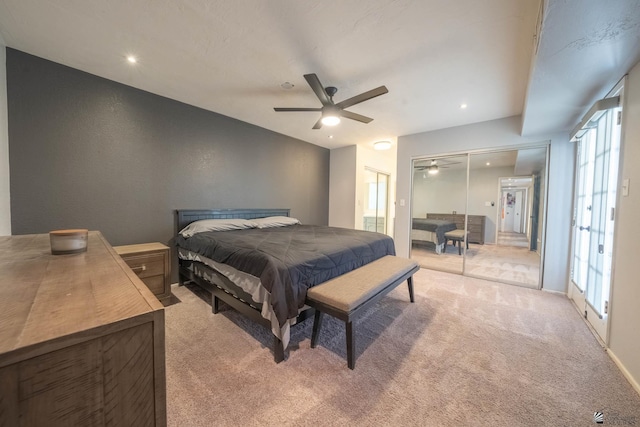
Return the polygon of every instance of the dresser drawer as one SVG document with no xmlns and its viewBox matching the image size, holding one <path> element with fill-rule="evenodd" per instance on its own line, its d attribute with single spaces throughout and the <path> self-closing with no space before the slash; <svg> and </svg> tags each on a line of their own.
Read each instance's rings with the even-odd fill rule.
<svg viewBox="0 0 640 427">
<path fill-rule="evenodd" d="M 156 254 L 150 254 L 135 256 L 122 257 L 129 266 L 141 279 L 154 276 L 164 276 L 164 256 L 161 252 Z"/>
<path fill-rule="evenodd" d="M 470 216 L 472 215 L 468 216 L 468 224 L 474 224 L 481 225 L 484 223 L 484 219 L 483 217 L 475 216 Z"/>
</svg>

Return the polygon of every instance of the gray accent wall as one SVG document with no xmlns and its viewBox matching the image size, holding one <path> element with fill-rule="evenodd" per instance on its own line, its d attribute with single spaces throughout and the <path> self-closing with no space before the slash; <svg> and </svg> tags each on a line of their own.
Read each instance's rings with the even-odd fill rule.
<svg viewBox="0 0 640 427">
<path fill-rule="evenodd" d="M 328 221 L 330 150 L 240 121 L 102 78 L 12 49 L 6 48 L 7 69 L 11 210 L 12 234 L 45 233 L 53 229 L 80 228 L 100 230 L 113 246 L 154 241 L 169 243 L 175 233 L 174 210 L 181 208 L 291 208 L 291 214 L 304 223 L 326 225 Z"/>
</svg>

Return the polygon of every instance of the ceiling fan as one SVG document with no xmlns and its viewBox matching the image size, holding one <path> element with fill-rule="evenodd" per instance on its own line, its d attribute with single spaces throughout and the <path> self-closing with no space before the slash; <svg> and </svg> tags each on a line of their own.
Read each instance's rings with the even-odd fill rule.
<svg viewBox="0 0 640 427">
<path fill-rule="evenodd" d="M 373 119 L 344 109 L 375 97 L 388 93 L 388 89 L 384 85 L 360 94 L 338 103 L 334 103 L 333 98 L 338 89 L 332 86 L 324 88 L 316 74 L 306 74 L 304 77 L 322 104 L 322 108 L 273 108 L 277 112 L 321 112 L 321 117 L 315 124 L 312 129 L 319 129 L 324 125 L 330 126 L 337 125 L 340 121 L 340 117 L 344 117 L 364 123 L 370 123 Z"/>
<path fill-rule="evenodd" d="M 426 164 L 418 164 L 421 162 L 416 162 L 414 165 L 414 169 L 417 171 L 421 171 L 426 170 L 430 174 L 437 174 L 440 168 L 447 168 L 451 165 L 458 164 L 461 162 L 448 162 L 445 160 L 446 163 L 442 163 L 442 160 L 433 159 L 431 160 L 425 160 Z"/>
</svg>

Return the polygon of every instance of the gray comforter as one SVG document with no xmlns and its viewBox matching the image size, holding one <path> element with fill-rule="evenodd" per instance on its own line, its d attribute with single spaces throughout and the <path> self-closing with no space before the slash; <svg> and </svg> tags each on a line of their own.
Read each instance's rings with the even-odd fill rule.
<svg viewBox="0 0 640 427">
<path fill-rule="evenodd" d="M 444 241 L 444 234 L 449 231 L 456 229 L 456 225 L 454 222 L 446 220 L 431 219 L 421 218 L 413 218 L 412 225 L 413 229 L 435 232 L 437 237 L 437 241 L 436 244 L 443 243 Z"/>
<path fill-rule="evenodd" d="M 179 235 L 176 239 L 176 245 L 259 278 L 263 286 L 270 292 L 273 309 L 281 327 L 287 319 L 296 317 L 299 309 L 303 307 L 307 289 L 387 255 L 395 255 L 394 241 L 388 236 L 372 232 L 314 225 L 294 225 L 282 227 L 199 233 L 189 238 L 185 238 Z"/>
</svg>

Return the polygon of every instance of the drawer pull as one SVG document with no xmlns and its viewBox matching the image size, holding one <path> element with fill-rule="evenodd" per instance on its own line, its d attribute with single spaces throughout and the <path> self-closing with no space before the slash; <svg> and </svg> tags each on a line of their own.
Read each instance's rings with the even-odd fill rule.
<svg viewBox="0 0 640 427">
<path fill-rule="evenodd" d="M 142 266 L 132 267 L 130 268 L 134 271 L 138 270 L 142 271 L 146 271 L 146 265 L 143 264 Z"/>
</svg>

